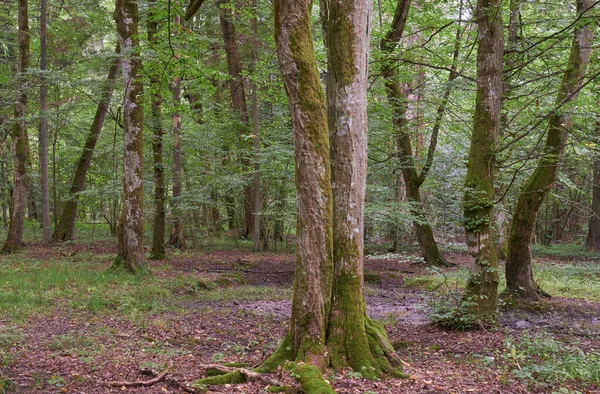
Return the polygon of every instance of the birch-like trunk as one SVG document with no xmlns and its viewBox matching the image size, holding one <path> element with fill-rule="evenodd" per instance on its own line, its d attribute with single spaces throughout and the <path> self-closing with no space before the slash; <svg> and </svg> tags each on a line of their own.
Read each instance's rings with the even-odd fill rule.
<svg viewBox="0 0 600 394">
<path fill-rule="evenodd" d="M 544 154 L 535 170 L 529 178 L 519 194 L 510 226 L 506 271 L 507 293 L 518 299 L 530 301 L 538 301 L 540 297 L 540 291 L 533 278 L 530 246 L 531 238 L 538 213 L 543 201 L 555 183 L 571 126 L 571 112 L 570 107 L 576 100 L 583 81 L 590 56 L 593 35 L 594 21 L 584 16 L 581 20 L 581 24 L 575 30 L 569 58 L 555 102 L 557 109 L 549 120 L 547 137 L 544 148 Z M 577 12 L 579 16 L 588 12 L 594 4 L 593 0 L 577 0 Z"/>
<path fill-rule="evenodd" d="M 142 66 L 139 51 L 138 20 L 138 4 L 136 0 L 117 0 L 114 18 L 116 22 L 119 41 L 123 54 L 122 69 L 124 88 L 123 112 L 124 128 L 124 151 L 123 208 L 118 228 L 119 252 L 115 262 L 115 267 L 121 266 L 129 271 L 137 272 L 145 268 L 144 243 L 143 188 L 143 87 L 139 72 Z"/>
</svg>

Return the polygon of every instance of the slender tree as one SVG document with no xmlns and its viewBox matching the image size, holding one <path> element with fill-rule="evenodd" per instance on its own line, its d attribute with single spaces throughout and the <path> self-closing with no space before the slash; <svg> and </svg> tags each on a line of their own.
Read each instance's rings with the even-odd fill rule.
<svg viewBox="0 0 600 394">
<path fill-rule="evenodd" d="M 586 240 L 586 246 L 591 250 L 600 251 L 600 156 L 597 152 L 593 162 L 593 178 L 592 201 L 592 216 L 590 220 L 587 239 Z M 597 145 L 600 141 L 600 119 L 597 119 L 595 127 L 595 130 Z"/>
<path fill-rule="evenodd" d="M 537 215 L 543 201 L 553 186 L 557 177 L 560 163 L 571 127 L 571 112 L 566 104 L 575 102 L 581 88 L 591 51 L 594 23 L 592 19 L 583 17 L 574 32 L 569 59 L 565 69 L 555 103 L 556 110 L 549 119 L 547 136 L 542 157 L 538 165 L 520 192 L 517 201 L 510 226 L 506 271 L 507 293 L 517 299 L 537 302 L 540 298 L 540 291 L 533 277 L 530 247 L 531 238 Z M 577 16 L 583 16 L 590 11 L 594 4 L 594 0 L 577 0 Z"/>
<path fill-rule="evenodd" d="M 41 185 L 41 199 L 42 231 L 43 241 L 49 244 L 52 240 L 52 231 L 50 213 L 49 182 L 48 165 L 48 115 L 47 110 L 48 82 L 46 74 L 48 68 L 47 45 L 47 0 L 41 0 L 40 21 L 40 66 L 41 74 L 40 78 L 41 82 L 40 89 L 40 110 L 41 114 L 40 119 L 39 140 L 40 177 Z"/>
<path fill-rule="evenodd" d="M 163 99 L 161 93 L 161 76 L 157 67 L 153 67 L 150 71 L 151 111 L 151 126 L 153 134 L 152 142 L 153 160 L 154 190 L 154 213 L 152 246 L 150 256 L 153 259 L 162 259 L 166 257 L 165 248 L 165 202 L 166 198 L 165 179 L 163 161 L 163 140 L 164 130 L 162 120 L 162 103 Z M 158 23 L 156 20 L 156 1 L 152 0 L 149 4 L 149 8 L 147 22 L 147 34 L 149 43 L 157 50 L 158 43 Z"/>
<path fill-rule="evenodd" d="M 477 55 L 477 85 L 476 102 L 463 201 L 464 221 L 467 247 L 472 260 L 472 271 L 463 297 L 464 305 L 479 321 L 494 321 L 497 303 L 497 290 L 499 279 L 493 220 L 495 157 L 495 150 L 499 132 L 502 90 L 503 54 L 504 49 L 501 7 L 502 0 L 478 0 L 476 14 L 479 36 Z"/>
<path fill-rule="evenodd" d="M 17 75 L 17 98 L 14 115 L 15 119 L 11 134 L 12 140 L 13 162 L 13 201 L 7 238 L 3 248 L 3 252 L 16 252 L 24 246 L 23 237 L 25 214 L 28 198 L 28 179 L 27 170 L 29 151 L 28 135 L 25 120 L 25 114 L 27 103 L 27 90 L 28 86 L 25 74 L 30 64 L 30 47 L 28 13 L 28 0 L 19 0 L 18 5 L 18 52 Z"/>
<path fill-rule="evenodd" d="M 117 0 L 114 18 L 116 22 L 119 41 L 123 54 L 122 69 L 124 88 L 123 114 L 124 126 L 124 149 L 123 208 L 117 232 L 119 248 L 114 267 L 121 267 L 136 273 L 145 267 L 144 245 L 143 186 L 143 115 L 142 100 L 143 88 L 141 79 L 138 75 L 141 67 L 141 59 L 139 55 L 138 18 L 138 4 L 136 0 Z"/>
<path fill-rule="evenodd" d="M 101 88 L 101 93 L 94 117 L 80 157 L 75 168 L 69 191 L 61 211 L 60 217 L 52 235 L 53 241 L 63 241 L 73 240 L 79 199 L 79 192 L 84 191 L 86 176 L 90 166 L 94 151 L 107 115 L 119 71 L 120 61 L 120 46 L 117 44 L 114 57 L 111 63 L 108 74 Z"/>
</svg>

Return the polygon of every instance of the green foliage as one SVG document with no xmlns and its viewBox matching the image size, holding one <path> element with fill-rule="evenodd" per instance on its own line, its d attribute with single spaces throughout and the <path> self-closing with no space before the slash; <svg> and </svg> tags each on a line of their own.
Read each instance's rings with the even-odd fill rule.
<svg viewBox="0 0 600 394">
<path fill-rule="evenodd" d="M 575 346 L 567 346 L 548 333 L 537 335 L 526 335 L 520 338 L 509 338 L 505 341 L 504 348 L 497 355 L 505 362 L 511 374 L 516 377 L 533 383 L 578 381 L 596 384 L 600 383 L 600 353 L 593 351 L 586 352 Z"/>
</svg>

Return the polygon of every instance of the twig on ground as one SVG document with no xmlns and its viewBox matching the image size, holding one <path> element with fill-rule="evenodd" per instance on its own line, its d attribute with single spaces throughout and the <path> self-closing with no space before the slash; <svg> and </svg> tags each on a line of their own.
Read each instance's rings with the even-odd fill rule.
<svg viewBox="0 0 600 394">
<path fill-rule="evenodd" d="M 172 366 L 172 363 L 170 363 L 166 370 L 162 373 L 156 377 L 152 379 L 144 381 L 99 381 L 99 383 L 106 386 L 115 387 L 141 387 L 139 386 L 148 387 L 154 385 L 160 382 L 165 380 L 166 375 Z"/>
</svg>

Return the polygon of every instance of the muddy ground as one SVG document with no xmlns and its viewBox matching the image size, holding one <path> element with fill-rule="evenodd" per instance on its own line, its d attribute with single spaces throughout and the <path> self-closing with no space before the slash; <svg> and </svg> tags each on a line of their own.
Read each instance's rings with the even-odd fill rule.
<svg viewBox="0 0 600 394">
<path fill-rule="evenodd" d="M 55 310 L 54 316 L 30 317 L 17 343 L 19 358 L 2 372 L 15 383 L 16 393 L 171 393 L 190 392 L 190 384 L 203 375 L 199 365 L 210 363 L 243 362 L 258 365 L 271 353 L 284 334 L 290 313 L 290 300 L 196 302 L 188 296 L 181 299 L 179 312 L 152 313 L 142 325 L 118 316 L 97 315 L 69 310 Z M 367 381 L 345 370 L 329 376 L 337 393 L 505 393 L 552 392 L 563 386 L 583 392 L 600 392 L 600 388 L 587 386 L 574 382 L 544 386 L 517 380 L 510 373 L 511 367 L 501 359 L 506 339 L 523 333 L 550 332 L 567 343 L 576 343 L 583 349 L 598 351 L 600 304 L 580 300 L 551 299 L 547 307 L 534 310 L 502 312 L 498 328 L 464 332 L 446 332 L 432 325 L 426 316 L 431 294 L 417 287 L 403 286 L 406 278 L 427 275 L 422 263 L 382 258 L 367 261 L 367 305 L 370 316 L 384 322 L 388 333 L 404 363 L 404 370 L 411 378 Z M 206 252 L 149 263 L 157 275 L 228 273 L 239 275 L 248 285 L 277 287 L 288 292 L 292 284 L 294 255 L 268 253 L 256 254 L 243 251 Z M 56 337 L 93 338 L 102 348 L 92 354 L 66 346 L 56 346 Z M 239 385 L 208 387 L 214 393 L 264 393 L 266 385 L 262 380 Z M 147 387 L 106 386 L 103 382 L 115 381 L 128 382 L 148 381 L 167 367 L 165 380 Z M 105 254 L 109 263 L 112 246 L 98 244 L 80 249 Z M 460 266 L 466 264 L 467 258 L 463 253 L 449 253 L 446 257 Z M 65 252 L 55 249 L 29 251 L 46 256 Z M 294 385 L 292 378 L 281 372 L 271 376 Z M 10 324 L 0 316 L 0 330 Z M 164 265 L 171 265 L 172 269 L 164 270 Z"/>
</svg>

